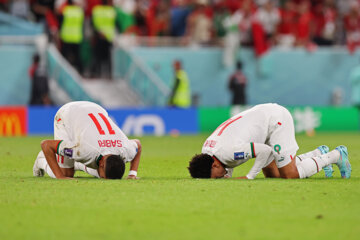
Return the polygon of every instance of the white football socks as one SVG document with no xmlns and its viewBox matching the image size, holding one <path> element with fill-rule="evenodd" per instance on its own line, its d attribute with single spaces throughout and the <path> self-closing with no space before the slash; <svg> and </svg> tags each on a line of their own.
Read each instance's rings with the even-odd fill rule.
<svg viewBox="0 0 360 240">
<path fill-rule="evenodd" d="M 340 157 L 340 152 L 337 150 L 333 150 L 326 154 L 318 156 L 310 157 L 306 158 L 301 161 L 296 163 L 300 178 L 306 178 L 311 176 L 319 172 L 323 167 L 328 165 L 337 163 L 337 162 Z"/>
<path fill-rule="evenodd" d="M 37 159 L 38 163 L 37 163 L 39 168 L 44 170 L 51 178 L 56 178 L 47 162 L 43 152 L 44 151 L 40 151 L 37 157 Z"/>
<path fill-rule="evenodd" d="M 40 151 L 37 157 L 38 165 L 39 168 L 44 170 L 51 178 L 56 178 L 47 162 L 43 152 L 44 151 Z M 75 162 L 74 166 L 74 170 L 77 171 L 83 171 L 95 177 L 100 178 L 100 177 L 97 170 L 96 169 L 88 168 L 83 164 L 78 162 Z"/>
<path fill-rule="evenodd" d="M 314 157 L 319 156 L 321 155 L 321 151 L 319 149 L 315 149 L 315 150 L 299 155 L 296 156 L 296 165 L 297 165 L 302 161 L 305 159 Z"/>
</svg>

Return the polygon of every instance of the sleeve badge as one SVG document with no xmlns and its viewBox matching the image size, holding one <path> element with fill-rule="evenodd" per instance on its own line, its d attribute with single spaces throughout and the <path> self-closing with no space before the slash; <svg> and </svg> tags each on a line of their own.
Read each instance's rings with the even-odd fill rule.
<svg viewBox="0 0 360 240">
<path fill-rule="evenodd" d="M 234 160 L 241 160 L 245 159 L 245 153 L 243 152 L 234 152 Z"/>
</svg>

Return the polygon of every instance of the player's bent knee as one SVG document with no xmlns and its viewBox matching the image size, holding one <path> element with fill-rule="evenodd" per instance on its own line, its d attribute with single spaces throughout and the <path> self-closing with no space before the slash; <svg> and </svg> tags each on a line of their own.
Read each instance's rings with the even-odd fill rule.
<svg viewBox="0 0 360 240">
<path fill-rule="evenodd" d="M 288 179 L 294 179 L 299 178 L 299 174 L 295 164 L 296 163 L 292 162 L 291 163 L 281 168 L 279 168 L 279 170 L 281 178 Z"/>
<path fill-rule="evenodd" d="M 263 173 L 266 178 L 279 178 L 281 177 L 279 171 L 279 170 L 276 165 L 275 162 L 276 161 L 274 161 L 269 164 L 269 165 L 262 169 Z"/>
</svg>

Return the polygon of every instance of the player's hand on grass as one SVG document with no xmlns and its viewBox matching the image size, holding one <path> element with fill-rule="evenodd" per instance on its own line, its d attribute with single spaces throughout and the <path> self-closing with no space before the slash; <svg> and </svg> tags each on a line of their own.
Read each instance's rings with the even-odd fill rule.
<svg viewBox="0 0 360 240">
<path fill-rule="evenodd" d="M 134 180 L 140 179 L 134 175 L 130 175 L 126 178 L 129 179 L 136 179 Z"/>
<path fill-rule="evenodd" d="M 242 177 L 238 177 L 235 179 L 249 179 L 245 176 L 240 176 Z"/>
</svg>

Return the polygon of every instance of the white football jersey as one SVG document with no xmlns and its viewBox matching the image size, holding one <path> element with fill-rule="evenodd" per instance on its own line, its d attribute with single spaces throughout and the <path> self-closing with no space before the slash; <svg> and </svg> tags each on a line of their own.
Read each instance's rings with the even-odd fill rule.
<svg viewBox="0 0 360 240">
<path fill-rule="evenodd" d="M 270 104 L 261 104 L 240 113 L 234 116 L 223 123 L 208 137 L 203 146 L 202 152 L 214 156 L 226 166 L 229 168 L 233 168 L 255 157 L 254 143 L 259 143 L 268 145 L 273 149 L 277 150 L 277 146 L 281 146 L 283 152 L 293 152 L 298 150 L 298 146 L 295 139 L 293 128 L 293 122 L 290 114 L 286 108 L 276 104 L 268 103 Z M 265 166 L 271 162 L 264 162 Z"/>
<path fill-rule="evenodd" d="M 129 140 L 125 134 L 120 129 L 109 117 L 105 109 L 95 103 L 83 101 L 79 101 L 66 104 L 60 108 L 55 117 L 54 122 L 54 134 L 55 140 L 62 140 L 57 147 L 57 153 L 62 156 L 70 158 L 82 163 L 91 168 L 98 168 L 98 162 L 102 156 L 110 154 L 119 155 L 127 161 L 132 161 L 137 153 L 137 145 L 135 141 Z"/>
</svg>

